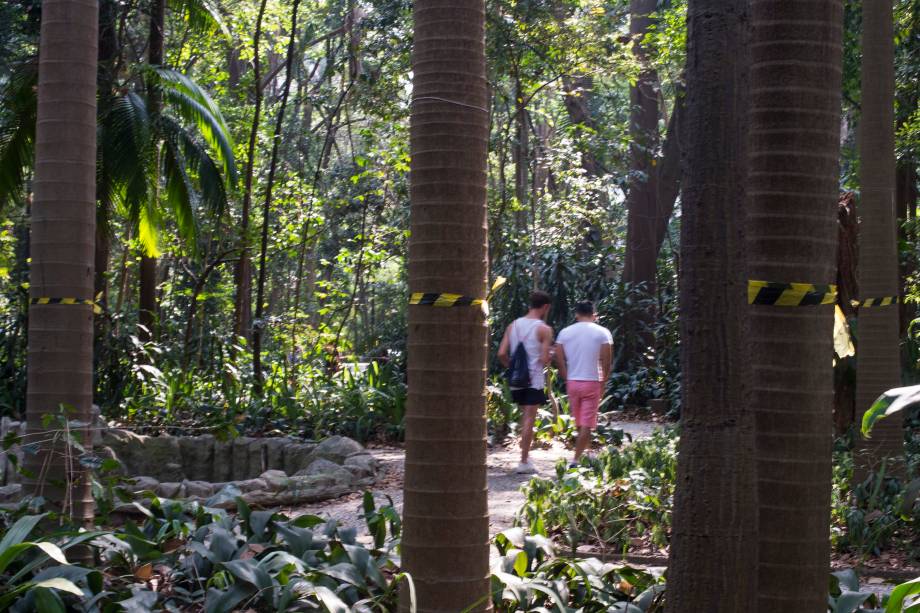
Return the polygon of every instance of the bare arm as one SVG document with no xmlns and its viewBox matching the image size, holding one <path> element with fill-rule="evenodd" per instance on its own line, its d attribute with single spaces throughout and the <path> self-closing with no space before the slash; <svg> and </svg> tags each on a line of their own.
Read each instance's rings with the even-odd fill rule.
<svg viewBox="0 0 920 613">
<path fill-rule="evenodd" d="M 612 363 L 612 344 L 605 344 L 601 346 L 600 355 L 600 361 L 602 373 L 602 382 L 604 383 L 609 379 Z"/>
<path fill-rule="evenodd" d="M 510 324 L 506 329 L 498 350 L 498 358 L 501 364 L 507 369 L 510 365 L 510 355 L 509 351 L 510 339 L 509 340 Z"/>
<path fill-rule="evenodd" d="M 550 350 L 552 345 L 553 337 L 553 332 L 552 328 L 546 325 L 541 325 L 538 331 L 538 339 L 541 343 L 541 362 L 543 366 L 547 366 L 551 360 Z"/>
<path fill-rule="evenodd" d="M 560 376 L 563 380 L 567 380 L 567 369 L 565 352 L 563 346 L 557 343 L 555 346 L 555 353 L 554 360 Z"/>
</svg>

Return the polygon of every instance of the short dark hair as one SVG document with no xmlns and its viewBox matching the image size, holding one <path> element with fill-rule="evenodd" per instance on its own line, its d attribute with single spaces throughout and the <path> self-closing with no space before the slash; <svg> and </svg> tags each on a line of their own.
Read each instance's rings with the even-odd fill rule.
<svg viewBox="0 0 920 613">
<path fill-rule="evenodd" d="M 577 303 L 575 307 L 575 311 L 577 315 L 586 316 L 590 316 L 595 314 L 595 307 L 592 301 L 582 301 Z"/>
<path fill-rule="evenodd" d="M 531 293 L 530 298 L 530 308 L 535 309 L 551 304 L 552 300 L 551 296 L 544 291 L 536 290 Z"/>
</svg>

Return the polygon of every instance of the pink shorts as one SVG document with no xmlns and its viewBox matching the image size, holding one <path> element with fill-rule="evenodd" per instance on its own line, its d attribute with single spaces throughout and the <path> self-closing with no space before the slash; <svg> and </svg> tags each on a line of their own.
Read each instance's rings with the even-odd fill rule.
<svg viewBox="0 0 920 613">
<path fill-rule="evenodd" d="M 578 427 L 586 427 L 595 428 L 597 424 L 598 410 L 601 397 L 601 383 L 597 381 L 570 381 L 566 385 L 571 412 Z"/>
</svg>

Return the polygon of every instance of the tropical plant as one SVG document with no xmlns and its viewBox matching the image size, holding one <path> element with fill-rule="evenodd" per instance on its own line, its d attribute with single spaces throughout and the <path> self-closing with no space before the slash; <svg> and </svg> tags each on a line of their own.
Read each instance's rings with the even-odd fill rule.
<svg viewBox="0 0 920 613">
<path fill-rule="evenodd" d="M 497 612 L 548 610 L 567 612 L 581 611 L 587 613 L 615 612 L 622 613 L 650 613 L 663 611 L 664 597 L 663 569 L 640 570 L 629 566 L 602 562 L 596 558 L 576 559 L 556 557 L 553 546 L 548 540 L 540 536 L 528 535 L 519 527 L 498 534 L 493 541 L 500 557 L 492 576 L 492 602 Z"/>
<path fill-rule="evenodd" d="M 272 511 L 253 511 L 241 500 L 237 500 L 238 515 L 230 516 L 224 511 L 150 496 L 145 504 L 136 505 L 146 517 L 140 526 L 130 522 L 117 530 L 91 532 L 63 529 L 44 534 L 41 526 L 47 515 L 24 515 L 9 524 L 0 543 L 0 608 L 12 611 L 128 610 L 142 612 L 191 608 L 216 613 L 245 607 L 275 611 L 311 610 L 340 611 L 392 610 L 396 606 L 397 588 L 405 577 L 399 571 L 395 548 L 400 529 L 399 518 L 391 506 L 377 507 L 371 494 L 365 494 L 360 511 L 374 540 L 369 548 L 356 541 L 356 531 L 308 514 L 291 520 Z M 66 552 L 77 546 L 91 547 L 103 560 L 100 570 L 69 563 Z"/>
<path fill-rule="evenodd" d="M 536 535 L 555 537 L 574 552 L 579 545 L 589 544 L 607 551 L 628 551 L 638 540 L 657 548 L 665 547 L 670 529 L 677 461 L 676 448 L 678 439 L 675 430 L 657 431 L 651 438 L 635 442 L 621 449 L 608 447 L 593 458 L 585 458 L 577 468 L 568 469 L 563 461 L 557 464 L 555 479 L 534 478 L 524 486 L 525 501 L 515 521 Z"/>
</svg>

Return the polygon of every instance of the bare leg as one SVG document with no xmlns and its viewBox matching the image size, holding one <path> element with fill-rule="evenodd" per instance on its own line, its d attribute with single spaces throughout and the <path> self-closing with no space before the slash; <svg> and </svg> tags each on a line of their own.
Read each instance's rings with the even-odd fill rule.
<svg viewBox="0 0 920 613">
<path fill-rule="evenodd" d="M 591 428 L 586 426 L 579 426 L 575 450 L 575 456 L 574 460 L 577 464 L 584 452 L 589 447 L 591 440 Z"/>
<path fill-rule="evenodd" d="M 529 454 L 532 444 L 534 435 L 533 430 L 538 406 L 522 406 L 522 415 L 520 427 L 521 435 L 521 462 L 526 464 Z"/>
</svg>

